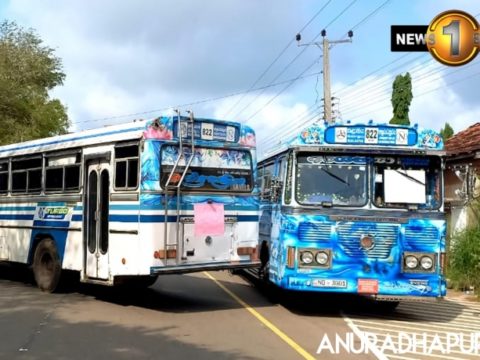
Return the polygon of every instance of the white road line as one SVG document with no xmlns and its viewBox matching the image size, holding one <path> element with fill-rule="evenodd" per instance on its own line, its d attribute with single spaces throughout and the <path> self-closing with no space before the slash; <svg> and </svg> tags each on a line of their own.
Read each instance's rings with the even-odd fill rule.
<svg viewBox="0 0 480 360">
<path fill-rule="evenodd" d="M 375 345 L 370 342 L 368 338 L 366 338 L 363 334 L 350 318 L 347 316 L 342 312 L 341 311 L 341 315 L 349 327 L 353 332 L 359 339 L 365 339 L 363 340 L 367 342 L 366 343 L 365 345 L 372 354 L 379 360 L 388 360 L 388 356 L 387 358 L 379 349 L 377 349 Z"/>
<path fill-rule="evenodd" d="M 408 328 L 416 330 L 420 327 L 409 327 L 404 324 L 410 324 L 410 322 L 394 320 L 389 320 L 382 322 L 378 322 L 366 320 L 358 319 L 354 319 L 354 321 L 362 323 L 378 325 L 385 326 L 385 325 L 395 327 Z M 431 330 L 425 327 L 435 328 L 442 329 L 446 329 L 445 324 L 438 325 L 432 324 L 426 322 L 422 322 L 417 325 L 421 325 L 421 329 L 427 331 L 439 331 L 435 329 Z M 471 332 L 476 329 L 466 326 L 461 328 L 459 327 L 454 327 L 449 324 L 448 329 L 452 330 L 467 331 Z"/>
<path fill-rule="evenodd" d="M 432 321 L 426 321 L 422 319 L 421 321 L 416 321 L 424 324 L 428 324 L 445 326 L 448 323 L 449 326 L 454 325 L 452 326 L 466 327 L 469 329 L 478 329 L 480 332 L 480 324 L 478 324 L 469 320 L 459 321 L 448 321 L 448 319 L 435 317 Z M 408 319 L 403 318 L 399 317 L 391 318 L 385 316 L 379 317 L 372 314 L 374 319 L 377 321 L 384 321 L 399 322 L 403 323 L 408 322 Z M 363 314 L 360 316 L 356 315 L 355 319 L 363 320 L 372 319 L 372 317 L 369 317 L 368 314 Z M 434 320 L 439 319 L 438 321 Z M 414 319 L 411 320 L 415 321 Z"/>
</svg>

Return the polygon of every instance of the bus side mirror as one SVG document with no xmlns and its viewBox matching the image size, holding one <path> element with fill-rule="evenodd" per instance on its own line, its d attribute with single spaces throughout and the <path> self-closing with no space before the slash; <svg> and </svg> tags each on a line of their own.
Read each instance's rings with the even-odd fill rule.
<svg viewBox="0 0 480 360">
<path fill-rule="evenodd" d="M 271 183 L 271 187 L 270 192 L 271 197 L 270 201 L 275 203 L 278 202 L 281 196 L 283 186 L 283 182 L 281 181 L 282 180 L 272 179 Z"/>
</svg>

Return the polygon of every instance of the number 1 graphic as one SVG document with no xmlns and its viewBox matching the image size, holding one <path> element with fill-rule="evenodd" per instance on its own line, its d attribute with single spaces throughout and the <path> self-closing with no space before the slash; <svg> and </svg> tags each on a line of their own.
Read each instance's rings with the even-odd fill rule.
<svg viewBox="0 0 480 360">
<path fill-rule="evenodd" d="M 458 20 L 454 20 L 448 25 L 443 27 L 443 35 L 451 35 L 451 41 L 450 54 L 453 56 L 458 56 L 460 53 L 459 45 L 460 41 L 460 23 Z"/>
</svg>

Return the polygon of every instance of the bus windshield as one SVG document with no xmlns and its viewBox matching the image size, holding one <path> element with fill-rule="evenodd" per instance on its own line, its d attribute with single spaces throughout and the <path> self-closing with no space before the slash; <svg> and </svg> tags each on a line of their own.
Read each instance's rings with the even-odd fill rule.
<svg viewBox="0 0 480 360">
<path fill-rule="evenodd" d="M 367 201 L 367 162 L 365 157 L 339 156 L 323 156 L 316 154 L 306 154 L 302 153 L 297 156 L 296 183 L 296 198 L 299 204 L 308 205 L 337 206 L 347 206 L 360 207 L 366 205 Z"/>
<path fill-rule="evenodd" d="M 374 203 L 377 207 L 400 208 L 405 208 L 416 207 L 420 209 L 438 209 L 441 205 L 442 201 L 441 196 L 441 161 L 439 157 L 386 156 L 379 156 L 374 158 Z"/>
<path fill-rule="evenodd" d="M 252 171 L 252 160 L 249 152 L 245 150 L 219 149 L 209 148 L 195 148 L 192 161 L 182 183 L 182 189 L 195 191 L 236 192 L 251 192 L 253 188 Z M 178 147 L 171 145 L 164 145 L 161 149 L 161 185 L 164 186 L 172 170 L 178 156 Z M 177 172 L 171 176 L 170 185 L 174 185 L 180 181 L 186 161 L 182 160 L 177 168 Z M 185 147 L 185 158 L 188 160 L 191 154 L 191 149 Z"/>
</svg>

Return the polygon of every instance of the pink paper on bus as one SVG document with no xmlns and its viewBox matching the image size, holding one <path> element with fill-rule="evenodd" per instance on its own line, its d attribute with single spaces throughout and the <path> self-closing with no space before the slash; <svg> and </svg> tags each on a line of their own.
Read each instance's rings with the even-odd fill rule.
<svg viewBox="0 0 480 360">
<path fill-rule="evenodd" d="M 223 235 L 225 230 L 224 225 L 224 204 L 194 204 L 194 217 L 195 229 L 194 227 L 195 236 L 204 235 Z"/>
</svg>

